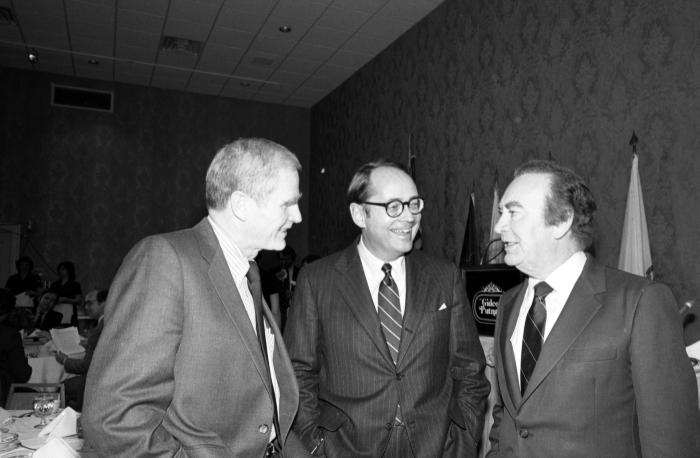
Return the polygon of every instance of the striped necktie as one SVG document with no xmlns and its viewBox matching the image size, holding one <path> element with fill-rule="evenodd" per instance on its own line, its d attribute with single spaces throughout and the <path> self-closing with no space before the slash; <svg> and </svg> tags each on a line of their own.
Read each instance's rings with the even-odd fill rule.
<svg viewBox="0 0 700 458">
<path fill-rule="evenodd" d="M 554 289 L 545 282 L 538 282 L 534 288 L 534 296 L 532 304 L 528 312 L 524 329 L 521 353 L 521 366 L 520 377 L 521 393 L 524 393 L 539 356 L 544 339 L 544 331 L 546 319 L 545 297 Z"/>
<path fill-rule="evenodd" d="M 394 364 L 396 364 L 401 340 L 403 318 L 401 312 L 399 294 L 396 284 L 391 275 L 391 266 L 388 262 L 381 267 L 385 275 L 380 284 L 378 296 L 378 312 L 383 332 Z"/>
</svg>

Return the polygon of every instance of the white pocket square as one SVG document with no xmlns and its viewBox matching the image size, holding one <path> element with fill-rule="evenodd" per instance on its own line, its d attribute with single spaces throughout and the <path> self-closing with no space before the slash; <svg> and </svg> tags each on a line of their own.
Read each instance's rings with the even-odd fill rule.
<svg viewBox="0 0 700 458">
<path fill-rule="evenodd" d="M 445 303 L 441 303 L 443 304 L 438 308 L 438 312 L 439 311 L 447 309 L 447 307 Z"/>
</svg>

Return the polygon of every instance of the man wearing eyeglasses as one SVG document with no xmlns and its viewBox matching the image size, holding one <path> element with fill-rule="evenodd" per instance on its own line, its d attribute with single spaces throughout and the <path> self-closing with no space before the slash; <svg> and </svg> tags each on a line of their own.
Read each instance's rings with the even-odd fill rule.
<svg viewBox="0 0 700 458">
<path fill-rule="evenodd" d="M 413 181 L 400 164 L 378 160 L 361 166 L 352 179 L 348 191 L 350 215 L 362 234 L 348 248 L 309 265 L 300 271 L 285 338 L 300 387 L 300 405 L 294 427 L 314 456 L 341 457 L 475 457 L 482 428 L 489 385 L 484 375 L 484 356 L 469 309 L 459 270 L 453 264 L 420 251 L 412 251 L 412 245 L 418 231 L 424 204 Z"/>
</svg>

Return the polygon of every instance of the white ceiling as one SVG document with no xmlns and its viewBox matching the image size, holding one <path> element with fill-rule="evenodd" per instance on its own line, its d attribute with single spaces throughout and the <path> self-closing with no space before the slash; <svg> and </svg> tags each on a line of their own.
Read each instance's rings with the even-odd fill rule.
<svg viewBox="0 0 700 458">
<path fill-rule="evenodd" d="M 0 0 L 0 7 L 11 8 L 16 24 L 0 24 L 0 66 L 4 66 L 161 88 L 305 107 L 314 105 L 440 4 L 444 0 Z M 171 36 L 203 42 L 201 52 L 197 55 L 161 50 L 162 36 Z M 27 59 L 27 48 L 36 48 L 39 58 L 33 66 Z M 279 28 L 286 25 L 292 29 L 289 33 L 280 33 Z"/>
</svg>

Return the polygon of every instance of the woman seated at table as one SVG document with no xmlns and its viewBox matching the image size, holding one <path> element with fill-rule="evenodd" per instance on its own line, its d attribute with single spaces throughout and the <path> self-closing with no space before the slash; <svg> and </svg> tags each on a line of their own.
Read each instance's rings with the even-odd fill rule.
<svg viewBox="0 0 700 458">
<path fill-rule="evenodd" d="M 64 303 L 71 304 L 73 310 L 71 322 L 72 325 L 77 325 L 77 307 L 81 305 L 83 300 L 81 286 L 76 280 L 75 267 L 71 261 L 63 261 L 57 265 L 57 271 L 59 279 L 51 284 L 50 290 L 55 292 L 58 297 L 58 303 Z"/>
<path fill-rule="evenodd" d="M 22 340 L 18 329 L 10 326 L 6 323 L 7 318 L 15 307 L 15 297 L 10 290 L 2 288 L 0 291 L 0 407 L 4 407 L 9 388 L 12 383 L 22 383 L 28 381 L 31 375 L 32 370 L 27 361 L 22 344 Z"/>
<path fill-rule="evenodd" d="M 57 304 L 58 298 L 57 293 L 51 290 L 47 290 L 41 294 L 38 302 L 34 324 L 34 328 L 39 330 L 46 331 L 60 326 L 63 318 L 62 314 L 53 310 L 53 307 Z"/>
</svg>

